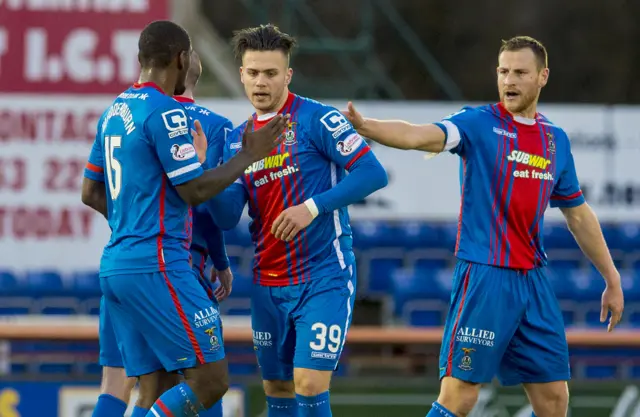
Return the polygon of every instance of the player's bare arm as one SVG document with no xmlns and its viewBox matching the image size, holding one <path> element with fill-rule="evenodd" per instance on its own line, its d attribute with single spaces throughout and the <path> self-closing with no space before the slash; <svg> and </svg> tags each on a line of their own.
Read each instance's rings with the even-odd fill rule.
<svg viewBox="0 0 640 417">
<path fill-rule="evenodd" d="M 176 187 L 179 194 L 187 203 L 193 206 L 198 205 L 210 199 L 220 193 L 242 175 L 248 166 L 268 156 L 271 151 L 283 141 L 282 134 L 289 116 L 277 115 L 266 125 L 260 129 L 253 131 L 253 118 L 249 119 L 243 135 L 242 150 L 227 162 L 219 167 L 205 171 L 202 176 Z M 199 147 L 203 142 L 206 147 L 206 140 L 194 136 L 194 144 Z M 196 148 L 196 152 L 200 155 L 202 151 Z M 199 132 L 194 133 L 197 135 L 205 133 Z"/>
<path fill-rule="evenodd" d="M 624 298 L 620 280 L 620 275 L 614 264 L 602 233 L 600 224 L 595 213 L 588 204 L 585 203 L 576 207 L 568 208 L 561 208 L 569 229 L 583 252 L 602 275 L 607 285 L 602 296 L 601 322 L 605 322 L 610 311 L 611 315 L 607 330 L 611 332 L 621 319 L 624 307 Z"/>
<path fill-rule="evenodd" d="M 432 153 L 438 153 L 444 151 L 445 141 L 445 134 L 440 128 L 433 124 L 423 124 L 419 125 L 399 120 L 380 120 L 363 117 L 355 108 L 352 102 L 349 102 L 347 110 L 342 112 L 351 123 L 360 135 L 386 146 L 406 150 L 419 150 Z"/>
<path fill-rule="evenodd" d="M 83 177 L 82 190 L 81 198 L 83 203 L 102 214 L 106 219 L 107 215 L 107 206 L 105 182 L 95 181 L 85 177 Z"/>
</svg>

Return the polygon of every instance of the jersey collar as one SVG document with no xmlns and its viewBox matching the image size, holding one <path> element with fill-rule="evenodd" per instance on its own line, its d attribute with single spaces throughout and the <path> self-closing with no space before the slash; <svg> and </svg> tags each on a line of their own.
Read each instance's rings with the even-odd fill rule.
<svg viewBox="0 0 640 417">
<path fill-rule="evenodd" d="M 513 116 L 504 106 L 502 102 L 501 102 L 497 104 L 498 109 L 499 108 L 502 115 L 510 120 L 512 120 L 517 123 L 531 126 L 536 124 L 536 123 L 539 118 L 539 113 L 538 115 L 537 111 L 533 119 L 527 118 L 520 116 Z"/>
<path fill-rule="evenodd" d="M 160 93 L 165 94 L 163 90 L 155 83 L 154 82 L 150 82 L 138 83 L 137 82 L 133 84 L 133 88 L 139 89 L 142 88 L 149 87 L 154 88 L 160 92 Z"/>
<path fill-rule="evenodd" d="M 195 103 L 195 101 L 194 99 L 183 96 L 173 96 L 174 99 L 179 102 L 184 103 Z"/>
<path fill-rule="evenodd" d="M 290 107 L 293 102 L 295 98 L 295 94 L 289 91 L 288 96 L 286 101 L 280 110 L 277 112 L 268 113 L 263 115 L 259 115 L 259 116 L 254 114 L 255 119 L 260 122 L 267 122 L 278 114 L 283 112 L 286 109 Z"/>
</svg>

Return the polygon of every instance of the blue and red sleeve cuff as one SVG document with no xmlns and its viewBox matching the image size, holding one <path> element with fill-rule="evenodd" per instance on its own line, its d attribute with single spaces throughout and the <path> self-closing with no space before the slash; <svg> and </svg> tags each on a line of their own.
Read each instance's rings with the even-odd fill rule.
<svg viewBox="0 0 640 417">
<path fill-rule="evenodd" d="M 568 195 L 559 195 L 555 194 L 551 196 L 550 203 L 551 208 L 571 208 L 579 206 L 585 203 L 586 201 L 583 194 L 581 190 Z"/>
<path fill-rule="evenodd" d="M 85 177 L 91 180 L 100 182 L 104 182 L 104 169 L 101 167 L 88 161 L 84 171 L 84 177 Z"/>
</svg>

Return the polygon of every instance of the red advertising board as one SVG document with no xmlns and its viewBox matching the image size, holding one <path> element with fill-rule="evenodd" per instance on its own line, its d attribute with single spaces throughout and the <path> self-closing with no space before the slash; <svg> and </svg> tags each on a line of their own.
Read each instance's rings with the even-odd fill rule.
<svg viewBox="0 0 640 417">
<path fill-rule="evenodd" d="M 137 42 L 140 31 L 151 21 L 168 18 L 168 0 L 0 0 L 0 92 L 41 93 L 72 93 L 79 94 L 116 93 L 124 89 L 137 79 L 139 67 L 137 59 Z"/>
</svg>

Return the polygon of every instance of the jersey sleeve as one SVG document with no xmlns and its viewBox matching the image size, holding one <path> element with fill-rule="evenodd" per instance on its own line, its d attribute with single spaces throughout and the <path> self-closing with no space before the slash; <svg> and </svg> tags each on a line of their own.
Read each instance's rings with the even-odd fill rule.
<svg viewBox="0 0 640 417">
<path fill-rule="evenodd" d="M 98 121 L 94 142 L 91 149 L 87 163 L 84 170 L 84 177 L 95 181 L 104 182 L 104 172 L 105 168 L 104 163 L 104 153 L 102 143 L 103 145 L 101 130 L 102 118 Z"/>
<path fill-rule="evenodd" d="M 448 116 L 439 122 L 434 123 L 445 133 L 445 146 L 444 150 L 462 156 L 466 154 L 471 145 L 472 132 L 474 123 L 477 117 L 477 110 L 469 107 L 464 107 L 459 111 Z"/>
<path fill-rule="evenodd" d="M 148 137 L 168 178 L 174 186 L 185 183 L 202 175 L 203 171 L 194 146 L 190 131 L 191 124 L 184 108 L 177 102 L 172 100 L 162 105 L 149 116 L 145 123 L 145 130 Z"/>
<path fill-rule="evenodd" d="M 364 139 L 356 131 L 350 123 L 339 111 L 334 108 L 328 107 L 323 107 L 316 112 L 310 122 L 310 136 L 311 140 L 319 151 L 326 157 L 340 167 L 349 171 L 353 164 L 364 155 L 370 151 L 370 148 Z"/>
<path fill-rule="evenodd" d="M 550 200 L 550 206 L 553 207 L 568 208 L 580 206 L 586 201 L 581 190 L 576 171 L 573 156 L 569 145 L 567 148 L 567 160 L 558 180 L 555 185 Z"/>
<path fill-rule="evenodd" d="M 219 122 L 215 123 L 211 123 L 207 133 L 208 143 L 207 158 L 202 168 L 206 169 L 215 168 L 223 162 L 224 158 L 224 151 L 228 134 L 233 130 L 233 124 L 228 120 L 226 120 L 222 123 Z"/>
</svg>

